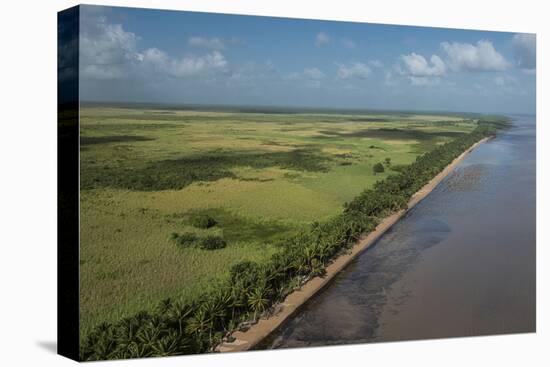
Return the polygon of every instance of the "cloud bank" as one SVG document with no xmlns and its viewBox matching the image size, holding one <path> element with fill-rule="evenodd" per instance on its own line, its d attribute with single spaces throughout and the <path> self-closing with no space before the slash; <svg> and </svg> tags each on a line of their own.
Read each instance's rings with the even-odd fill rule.
<svg viewBox="0 0 550 367">
<path fill-rule="evenodd" d="M 448 66 L 454 71 L 502 71 L 509 68 L 510 64 L 500 53 L 496 51 L 492 43 L 486 40 L 480 40 L 475 45 L 466 43 L 462 43 L 452 42 L 454 43 L 445 42 L 441 43 L 441 47 L 445 55 Z"/>
<path fill-rule="evenodd" d="M 168 53 L 157 48 L 149 48 L 139 52 L 137 46 L 139 39 L 134 33 L 124 30 L 121 24 L 111 24 L 107 22 L 106 17 L 93 15 L 85 18 L 81 26 L 80 42 L 81 46 L 81 74 L 84 78 L 95 79 L 110 79 L 158 77 L 167 76 L 178 78 L 184 78 L 207 75 L 226 71 L 228 63 L 224 56 L 218 49 L 224 49 L 223 42 L 217 38 L 190 37 L 189 46 L 213 50 L 203 55 L 187 55 L 180 58 L 171 57 Z"/>
<path fill-rule="evenodd" d="M 418 77 L 441 76 L 445 74 L 446 68 L 445 64 L 440 57 L 436 55 L 432 55 L 430 59 L 430 63 L 421 55 L 414 53 L 407 55 L 401 55 L 401 60 L 405 67 L 405 71 L 408 75 Z"/>
<path fill-rule="evenodd" d="M 338 65 L 337 76 L 340 79 L 349 79 L 354 78 L 361 79 L 365 79 L 372 73 L 372 69 L 367 65 L 363 63 L 359 62 L 354 62 L 347 65 Z"/>
</svg>

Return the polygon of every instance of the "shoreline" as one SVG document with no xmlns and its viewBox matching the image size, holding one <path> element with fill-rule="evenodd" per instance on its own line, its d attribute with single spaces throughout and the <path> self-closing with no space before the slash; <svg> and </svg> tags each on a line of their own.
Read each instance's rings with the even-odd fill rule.
<svg viewBox="0 0 550 367">
<path fill-rule="evenodd" d="M 235 331 L 230 335 L 236 339 L 232 342 L 223 342 L 214 349 L 218 352 L 238 352 L 252 349 L 277 329 L 304 304 L 324 287 L 354 259 L 373 244 L 411 209 L 431 193 L 443 179 L 448 176 L 465 157 L 480 145 L 488 141 L 491 137 L 486 137 L 474 144 L 462 153 L 411 197 L 406 208 L 399 211 L 383 219 L 374 230 L 360 240 L 347 252 L 334 259 L 326 268 L 326 273 L 324 277 L 316 277 L 311 279 L 300 288 L 288 295 L 283 302 L 275 306 L 275 312 L 267 318 L 262 318 L 246 331 Z"/>
</svg>

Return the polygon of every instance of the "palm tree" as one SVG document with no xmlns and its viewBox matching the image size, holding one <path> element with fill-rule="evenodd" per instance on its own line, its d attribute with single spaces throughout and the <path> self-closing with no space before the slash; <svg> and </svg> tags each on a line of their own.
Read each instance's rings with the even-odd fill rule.
<svg viewBox="0 0 550 367">
<path fill-rule="evenodd" d="M 195 335 L 196 340 L 198 344 L 198 351 L 203 351 L 203 342 L 204 334 L 210 324 L 210 320 L 208 316 L 203 308 L 199 308 L 199 309 L 195 311 L 192 317 L 188 320 L 186 328 L 186 332 Z"/>
<path fill-rule="evenodd" d="M 91 360 L 108 359 L 116 351 L 117 345 L 114 336 L 114 330 L 111 324 L 107 323 L 102 323 L 95 328 L 84 344 L 82 349 L 81 356 L 83 360 Z"/>
<path fill-rule="evenodd" d="M 209 339 L 211 345 L 212 343 L 212 335 L 216 321 L 224 318 L 227 305 L 223 302 L 227 301 L 225 298 L 221 297 L 221 294 L 217 294 L 209 297 L 207 299 L 201 306 L 208 318 L 209 324 L 208 322 L 209 335 Z"/>
<path fill-rule="evenodd" d="M 269 304 L 269 299 L 265 296 L 266 290 L 263 286 L 258 286 L 249 293 L 248 298 L 248 303 L 249 307 L 253 310 L 254 314 L 254 319 L 256 319 L 258 312 L 263 312 Z"/>
<path fill-rule="evenodd" d="M 88 335 L 83 344 L 80 352 L 80 356 L 82 360 L 104 359 L 115 350 L 116 346 L 113 336 L 113 327 L 111 323 L 103 322 L 95 327 Z"/>
<path fill-rule="evenodd" d="M 152 356 L 152 350 L 150 345 L 135 343 L 129 347 L 127 354 L 126 352 L 124 356 L 131 358 L 143 358 L 147 357 Z"/>
<path fill-rule="evenodd" d="M 193 315 L 188 321 L 186 328 L 186 331 L 192 334 L 200 334 L 204 332 L 208 326 L 209 320 L 207 315 L 203 308 L 198 308 Z"/>
<path fill-rule="evenodd" d="M 179 341 L 179 337 L 176 333 L 172 331 L 165 336 L 160 339 L 154 344 L 152 346 L 153 353 L 157 356 L 169 356 L 178 354 Z"/>
<path fill-rule="evenodd" d="M 193 307 L 188 304 L 183 303 L 179 302 L 178 303 L 172 304 L 170 308 L 168 309 L 167 314 L 169 320 L 178 324 L 179 332 L 181 335 L 183 332 L 183 325 L 185 321 L 193 311 Z"/>
<path fill-rule="evenodd" d="M 139 319 L 134 317 L 123 319 L 117 326 L 115 336 L 114 338 L 117 344 L 117 350 L 123 353 L 124 357 L 130 356 L 126 354 L 133 346 L 137 340 L 137 336 L 141 323 Z"/>
<path fill-rule="evenodd" d="M 157 307 L 157 312 L 162 315 L 166 313 L 172 308 L 173 304 L 172 300 L 171 298 L 168 298 L 161 300 Z"/>
<path fill-rule="evenodd" d="M 147 346 L 151 347 L 159 338 L 161 334 L 163 328 L 163 324 L 152 320 L 143 327 L 140 330 L 137 336 L 137 339 L 141 345 Z"/>
</svg>

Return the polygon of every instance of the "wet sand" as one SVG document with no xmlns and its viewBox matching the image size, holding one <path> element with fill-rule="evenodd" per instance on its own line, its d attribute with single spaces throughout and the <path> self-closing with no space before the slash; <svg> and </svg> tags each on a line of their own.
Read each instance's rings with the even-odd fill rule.
<svg viewBox="0 0 550 367">
<path fill-rule="evenodd" d="M 403 216 L 412 208 L 427 196 L 471 151 L 490 138 L 485 138 L 473 145 L 458 157 L 427 184 L 414 194 L 408 204 L 408 208 L 395 213 L 387 217 L 371 232 L 354 245 L 351 250 L 335 259 L 326 269 L 326 275 L 322 277 L 316 277 L 310 280 L 299 289 L 289 295 L 282 303 L 275 306 L 275 311 L 270 317 L 262 319 L 245 332 L 239 331 L 233 333 L 234 342 L 225 342 L 216 347 L 216 351 L 223 352 L 235 352 L 248 350 L 253 348 L 274 331 L 278 329 L 281 325 L 314 295 L 325 286 L 343 269 L 362 252 L 374 243 Z"/>
</svg>

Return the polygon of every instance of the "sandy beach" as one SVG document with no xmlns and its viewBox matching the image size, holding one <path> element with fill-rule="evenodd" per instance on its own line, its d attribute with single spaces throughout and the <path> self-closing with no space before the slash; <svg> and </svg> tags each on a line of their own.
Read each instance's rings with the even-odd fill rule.
<svg viewBox="0 0 550 367">
<path fill-rule="evenodd" d="M 288 295 L 283 302 L 275 306 L 275 312 L 267 318 L 263 318 L 245 332 L 239 331 L 233 333 L 234 342 L 224 342 L 216 347 L 216 351 L 223 352 L 235 352 L 248 350 L 254 347 L 275 330 L 308 300 L 326 285 L 357 256 L 370 246 L 412 208 L 422 200 L 474 149 L 490 139 L 484 138 L 473 145 L 459 156 L 427 184 L 414 194 L 408 204 L 408 208 L 395 213 L 382 220 L 375 230 L 366 235 L 347 252 L 334 260 L 326 269 L 326 275 L 322 277 L 316 277 L 310 280 L 299 289 Z"/>
</svg>

